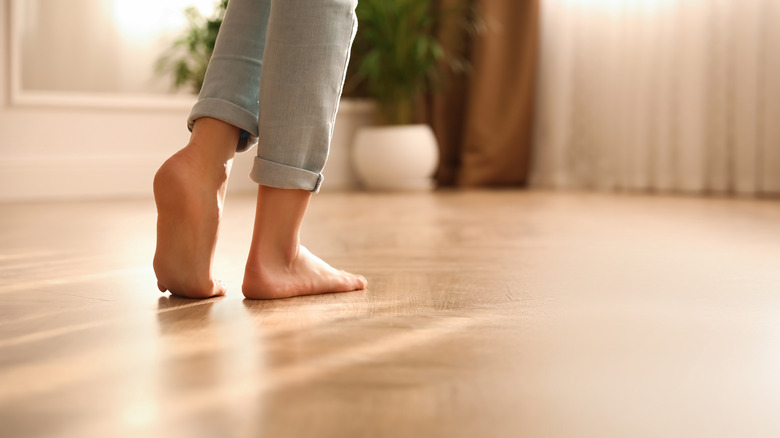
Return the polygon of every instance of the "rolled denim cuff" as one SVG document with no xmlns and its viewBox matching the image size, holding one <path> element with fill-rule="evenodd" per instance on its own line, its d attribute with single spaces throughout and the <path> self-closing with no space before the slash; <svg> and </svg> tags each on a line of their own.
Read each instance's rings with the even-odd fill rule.
<svg viewBox="0 0 780 438">
<path fill-rule="evenodd" d="M 260 157 L 255 157 L 254 163 L 250 175 L 253 181 L 261 185 L 285 189 L 300 189 L 315 193 L 319 191 L 323 179 L 323 175 L 311 171 L 278 163 L 264 159 Z"/>
<path fill-rule="evenodd" d="M 228 123 L 241 129 L 242 131 L 236 148 L 237 152 L 242 152 L 248 150 L 257 143 L 258 128 L 257 115 L 250 112 L 243 108 L 228 101 L 216 98 L 206 98 L 200 100 L 194 105 L 188 118 L 187 125 L 189 130 L 192 131 L 195 120 L 202 117 L 210 117 Z"/>
</svg>

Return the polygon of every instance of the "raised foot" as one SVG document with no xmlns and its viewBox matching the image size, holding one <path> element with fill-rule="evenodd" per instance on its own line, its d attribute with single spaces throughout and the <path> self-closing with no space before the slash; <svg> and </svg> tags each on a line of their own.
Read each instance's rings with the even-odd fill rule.
<svg viewBox="0 0 780 438">
<path fill-rule="evenodd" d="M 335 269 L 314 255 L 303 246 L 300 246 L 291 263 L 279 263 L 272 260 L 261 260 L 251 255 L 246 267 L 242 291 L 247 299 L 276 299 L 297 296 L 351 291 L 365 289 L 368 281 L 363 277 Z"/>
<path fill-rule="evenodd" d="M 153 265 L 158 281 L 158 287 L 162 293 L 167 290 L 176 295 L 191 298 L 207 298 L 226 294 L 225 286 L 211 277 L 211 263 L 215 249 L 226 175 L 206 175 L 195 154 L 189 153 L 187 147 L 167 160 L 158 171 L 154 180 L 154 194 L 158 212 L 157 229 L 157 242 Z"/>
</svg>

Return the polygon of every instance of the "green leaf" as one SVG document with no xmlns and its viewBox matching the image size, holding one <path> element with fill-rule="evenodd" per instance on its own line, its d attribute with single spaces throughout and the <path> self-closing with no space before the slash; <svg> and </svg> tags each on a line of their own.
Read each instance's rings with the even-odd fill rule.
<svg viewBox="0 0 780 438">
<path fill-rule="evenodd" d="M 399 123 L 410 120 L 410 104 L 421 94 L 440 89 L 441 69 L 455 64 L 465 71 L 466 60 L 446 52 L 437 37 L 438 28 L 449 15 L 468 15 L 465 7 L 434 14 L 433 2 L 429 0 L 359 0 L 356 11 L 359 22 L 358 32 L 353 46 L 348 82 L 362 84 L 367 95 L 377 100 L 384 119 L 391 123 Z M 453 25 L 465 35 L 468 31 L 467 26 L 471 26 L 472 20 L 467 20 L 462 23 L 457 22 Z"/>
<path fill-rule="evenodd" d="M 179 89 L 188 85 L 195 94 L 201 90 L 207 66 L 213 51 L 219 29 L 222 23 L 228 0 L 221 0 L 214 15 L 208 18 L 201 15 L 195 7 L 189 7 L 183 10 L 183 14 L 187 22 L 187 26 L 182 33 L 158 59 L 155 65 L 155 70 L 160 74 L 171 74 L 173 89 Z"/>
</svg>

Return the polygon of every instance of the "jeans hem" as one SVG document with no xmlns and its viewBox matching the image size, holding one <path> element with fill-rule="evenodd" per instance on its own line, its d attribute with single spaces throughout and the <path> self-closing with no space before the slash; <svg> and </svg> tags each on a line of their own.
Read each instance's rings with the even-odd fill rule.
<svg viewBox="0 0 780 438">
<path fill-rule="evenodd" d="M 198 101 L 193 107 L 187 121 L 187 127 L 191 132 L 196 119 L 203 117 L 208 117 L 220 120 L 237 127 L 243 131 L 240 137 L 236 148 L 237 152 L 242 152 L 248 150 L 257 143 L 258 128 L 257 115 L 231 102 L 222 99 L 214 98 L 205 98 Z"/>
<path fill-rule="evenodd" d="M 254 161 L 253 167 L 250 174 L 252 180 L 261 185 L 278 188 L 287 189 L 297 189 L 306 190 L 313 193 L 319 192 L 323 179 L 322 174 L 299 168 L 267 160 L 257 156 Z"/>
</svg>

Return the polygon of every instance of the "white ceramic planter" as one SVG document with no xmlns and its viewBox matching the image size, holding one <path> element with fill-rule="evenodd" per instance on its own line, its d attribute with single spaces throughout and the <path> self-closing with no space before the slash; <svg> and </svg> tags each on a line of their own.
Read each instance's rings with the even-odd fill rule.
<svg viewBox="0 0 780 438">
<path fill-rule="evenodd" d="M 372 190 L 427 190 L 433 187 L 433 174 L 438 164 L 438 148 L 434 134 L 428 125 L 405 125 L 400 126 L 364 127 L 358 130 L 353 147 L 353 165 L 358 176 L 365 187 Z"/>
</svg>

